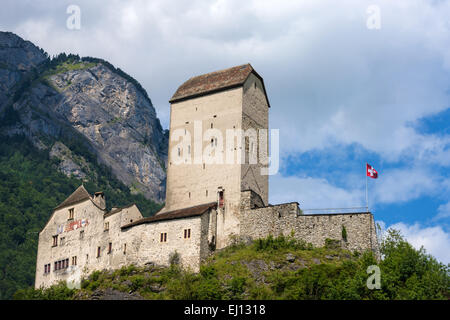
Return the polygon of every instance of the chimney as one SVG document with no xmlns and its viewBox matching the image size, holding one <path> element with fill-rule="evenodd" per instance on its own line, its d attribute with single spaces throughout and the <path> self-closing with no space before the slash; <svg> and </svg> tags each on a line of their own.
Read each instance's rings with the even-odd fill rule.
<svg viewBox="0 0 450 320">
<path fill-rule="evenodd" d="M 103 192 L 95 192 L 93 202 L 99 207 L 104 210 L 105 208 L 106 210 L 106 203 L 105 196 Z"/>
</svg>

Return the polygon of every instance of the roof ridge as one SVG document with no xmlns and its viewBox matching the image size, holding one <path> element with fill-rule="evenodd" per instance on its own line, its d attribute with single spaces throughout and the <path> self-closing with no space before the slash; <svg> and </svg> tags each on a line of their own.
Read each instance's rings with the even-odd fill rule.
<svg viewBox="0 0 450 320">
<path fill-rule="evenodd" d="M 92 200 L 91 196 L 85 188 L 83 184 L 81 184 L 74 192 L 55 208 L 55 210 L 58 209 L 83 201 L 88 199 Z"/>
<path fill-rule="evenodd" d="M 172 97 L 169 101 L 171 103 L 190 98 L 228 89 L 242 85 L 246 81 L 248 77 L 254 70 L 250 63 L 240 65 L 215 71 L 191 77 L 180 86 L 178 88 Z"/>
</svg>

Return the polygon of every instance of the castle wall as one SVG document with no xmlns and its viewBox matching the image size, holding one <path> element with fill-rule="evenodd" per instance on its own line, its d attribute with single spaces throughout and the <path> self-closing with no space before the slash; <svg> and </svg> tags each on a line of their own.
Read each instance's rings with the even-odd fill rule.
<svg viewBox="0 0 450 320">
<path fill-rule="evenodd" d="M 241 171 L 241 165 L 236 162 L 238 150 L 237 139 L 234 139 L 234 148 L 227 149 L 227 129 L 240 129 L 242 125 L 242 109 L 243 89 L 240 87 L 171 104 L 170 136 L 169 149 L 169 163 L 167 177 L 166 202 L 165 207 L 159 214 L 169 211 L 217 201 L 220 186 L 224 191 L 224 208 L 220 209 L 217 217 L 216 244 L 217 248 L 225 247 L 229 241 L 230 235 L 238 233 L 239 223 L 238 219 L 241 187 L 240 183 Z M 222 136 L 223 146 L 218 138 L 218 146 L 214 145 L 215 150 L 211 152 L 212 156 L 219 155 L 223 158 L 223 163 L 195 163 L 196 146 L 201 145 L 203 151 L 211 145 L 210 137 L 201 143 L 195 142 L 194 121 L 200 121 L 202 125 L 201 137 L 210 129 L 218 130 Z M 176 129 L 186 130 L 191 136 L 190 154 L 187 146 L 182 149 L 182 157 L 186 156 L 188 160 L 186 164 L 173 164 L 173 152 L 177 152 L 177 146 L 182 140 L 174 141 L 172 137 Z M 235 162 L 226 163 L 227 151 L 234 153 Z"/>
<path fill-rule="evenodd" d="M 255 129 L 258 135 L 255 142 L 250 141 L 246 146 L 246 153 L 253 152 L 257 155 L 257 163 L 252 164 L 247 161 L 242 165 L 241 174 L 241 190 L 246 190 L 250 189 L 259 194 L 265 205 L 268 205 L 268 175 L 261 175 L 261 169 L 268 166 L 262 162 L 259 134 L 260 129 L 268 130 L 268 113 L 269 109 L 261 80 L 252 73 L 249 76 L 243 87 L 243 99 L 242 126 L 243 130 Z M 265 153 L 268 154 L 268 137 L 266 134 Z"/>
<path fill-rule="evenodd" d="M 99 208 L 89 199 L 80 203 L 56 210 L 45 227 L 39 235 L 35 287 L 46 286 L 61 280 L 75 283 L 80 280 L 83 274 L 88 274 L 95 270 L 104 269 L 126 265 L 129 261 L 123 251 L 120 228 L 125 223 L 143 218 L 135 205 L 119 210 L 115 214 L 105 215 L 105 211 Z M 68 259 L 68 266 L 56 271 L 55 262 Z M 53 247 L 53 239 L 54 235 L 58 235 L 58 244 Z M 74 209 L 74 218 L 69 220 L 69 209 Z M 50 272 L 44 273 L 46 264 L 50 264 Z M 100 254 L 97 258 L 98 247 L 100 247 Z M 109 243 L 111 243 L 111 252 L 109 252 Z"/>
<path fill-rule="evenodd" d="M 106 214 L 88 199 L 81 203 L 55 211 L 47 226 L 41 232 L 39 238 L 36 272 L 35 288 L 47 287 L 59 281 L 66 281 L 74 286 L 80 283 L 81 279 L 96 270 L 111 269 L 117 269 L 127 265 L 132 265 L 142 266 L 150 262 L 159 265 L 169 265 L 170 256 L 175 252 L 179 253 L 181 266 L 198 272 L 201 259 L 206 258 L 210 253 L 208 236 L 215 220 L 211 218 L 217 216 L 214 209 L 211 214 L 207 213 L 200 216 L 187 217 L 182 219 L 164 220 L 141 224 L 128 228 L 121 227 L 143 217 L 135 205 Z M 64 259 L 69 259 L 69 266 L 56 271 L 54 263 Z M 68 208 L 74 208 L 74 220 L 68 220 Z M 53 236 L 58 234 L 58 245 L 53 247 Z M 44 273 L 45 264 L 50 264 L 50 272 Z M 161 242 L 161 233 L 166 233 L 166 241 Z M 184 237 L 184 230 L 190 230 L 188 239 Z M 82 219 L 86 223 L 81 227 L 76 223 Z M 73 264 L 73 257 L 76 257 L 76 264 Z M 98 247 L 100 247 L 100 254 L 98 257 Z M 75 224 L 75 229 L 69 226 Z M 104 229 L 107 223 L 109 228 Z M 79 232 L 83 232 L 82 238 Z"/>
<path fill-rule="evenodd" d="M 247 201 L 243 201 L 240 229 L 241 235 L 253 239 L 264 238 L 270 234 L 274 236 L 282 235 L 287 236 L 293 234 L 295 238 L 303 240 L 317 247 L 325 246 L 325 239 L 331 239 L 341 241 L 342 246 L 351 251 L 355 250 L 361 252 L 368 250 L 372 250 L 378 255 L 378 247 L 374 219 L 371 213 L 330 214 L 310 215 L 302 215 L 297 203 L 292 203 L 276 205 L 262 208 L 251 209 L 245 204 L 250 202 L 251 192 L 243 192 L 243 199 L 247 198 Z M 347 241 L 342 240 L 342 227 L 345 226 L 347 237 Z"/>
</svg>

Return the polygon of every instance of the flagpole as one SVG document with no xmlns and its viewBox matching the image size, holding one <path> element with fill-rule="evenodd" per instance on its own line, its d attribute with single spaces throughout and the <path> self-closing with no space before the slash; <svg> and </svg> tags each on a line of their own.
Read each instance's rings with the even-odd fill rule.
<svg viewBox="0 0 450 320">
<path fill-rule="evenodd" d="M 366 202 L 367 212 L 369 212 L 369 206 L 368 191 L 368 184 L 367 169 L 367 162 L 366 165 L 365 171 L 366 181 Z"/>
</svg>

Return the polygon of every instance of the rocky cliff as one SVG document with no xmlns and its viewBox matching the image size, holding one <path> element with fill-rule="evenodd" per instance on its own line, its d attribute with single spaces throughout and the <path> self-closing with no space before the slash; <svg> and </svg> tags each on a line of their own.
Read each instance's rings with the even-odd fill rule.
<svg viewBox="0 0 450 320">
<path fill-rule="evenodd" d="M 83 180 L 96 173 L 91 171 L 89 161 L 96 161 L 109 167 L 114 175 L 134 192 L 144 194 L 147 198 L 160 202 L 164 201 L 165 191 L 165 165 L 167 158 L 168 132 L 162 128 L 151 101 L 145 91 L 138 82 L 119 69 L 100 59 L 88 58 L 62 54 L 52 59 L 41 49 L 11 33 L 0 32 L 0 117 L 1 133 L 10 136 L 19 134 L 27 136 L 38 148 L 48 150 L 50 156 L 61 160 L 58 169 L 68 175 L 73 175 Z"/>
</svg>

